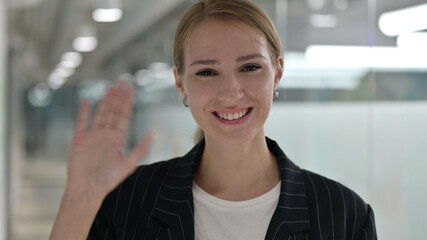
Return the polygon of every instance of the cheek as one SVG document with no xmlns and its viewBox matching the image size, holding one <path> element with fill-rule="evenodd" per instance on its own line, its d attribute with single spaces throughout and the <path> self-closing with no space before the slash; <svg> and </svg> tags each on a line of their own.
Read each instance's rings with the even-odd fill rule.
<svg viewBox="0 0 427 240">
<path fill-rule="evenodd" d="M 186 92 L 188 100 L 190 105 L 190 109 L 194 119 L 199 123 L 205 115 L 205 111 L 209 111 L 208 110 L 209 105 L 214 98 L 215 100 L 215 89 L 214 91 L 215 86 L 211 86 L 205 83 L 197 83 L 189 81 L 186 87 Z"/>
<path fill-rule="evenodd" d="M 273 97 L 273 90 L 274 86 L 272 77 L 270 76 L 268 77 L 261 77 L 254 81 L 247 84 L 247 88 L 252 94 L 252 95 L 262 99 L 269 99 Z"/>
<path fill-rule="evenodd" d="M 209 92 L 209 88 L 200 84 L 196 84 L 192 83 L 194 84 L 187 84 L 186 89 L 187 95 L 190 102 L 194 102 L 195 104 L 200 103 L 205 101 L 206 100 L 203 100 L 207 98 L 210 91 Z"/>
<path fill-rule="evenodd" d="M 209 80 L 203 80 L 191 78 L 187 78 L 185 82 L 184 83 L 185 90 L 189 100 L 191 101 L 204 102 L 204 103 L 213 97 L 218 90 L 219 85 L 219 81 Z"/>
</svg>

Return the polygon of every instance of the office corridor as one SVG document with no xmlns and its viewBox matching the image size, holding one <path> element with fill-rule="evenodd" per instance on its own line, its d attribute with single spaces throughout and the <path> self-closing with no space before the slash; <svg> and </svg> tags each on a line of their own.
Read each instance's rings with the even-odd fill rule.
<svg viewBox="0 0 427 240">
<path fill-rule="evenodd" d="M 17 203 L 16 208 L 17 213 L 14 220 L 16 222 L 14 230 L 13 228 L 14 239 L 21 240 L 43 240 L 48 239 L 49 234 L 59 206 L 64 189 L 66 177 L 66 162 L 59 160 L 27 159 L 27 161 L 21 165 L 20 173 L 21 177 L 19 183 L 21 186 L 16 199 Z"/>
</svg>

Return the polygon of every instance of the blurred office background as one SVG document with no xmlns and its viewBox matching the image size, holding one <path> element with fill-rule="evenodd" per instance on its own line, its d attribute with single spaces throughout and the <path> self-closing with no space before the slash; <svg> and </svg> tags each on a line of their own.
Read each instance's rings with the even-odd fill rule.
<svg viewBox="0 0 427 240">
<path fill-rule="evenodd" d="M 427 2 L 419 0 L 253 0 L 267 11 L 275 22 L 285 47 L 285 72 L 280 87 L 280 98 L 275 102 L 266 127 L 267 135 L 278 141 L 290 158 L 300 166 L 337 180 L 358 192 L 375 210 L 379 238 L 388 240 L 413 239 L 426 239 L 427 215 L 427 94 Z M 171 70 L 171 51 L 172 39 L 179 17 L 195 0 L 0 0 L 0 135 L 0 239 L 23 240 L 47 239 L 60 203 L 66 176 L 66 162 L 79 102 L 86 97 L 98 102 L 104 90 L 118 78 L 126 79 L 138 89 L 138 96 L 129 137 L 128 148 L 132 147 L 148 130 L 155 130 L 157 137 L 147 163 L 183 154 L 191 148 L 196 126 L 188 110 L 179 101 Z"/>
</svg>

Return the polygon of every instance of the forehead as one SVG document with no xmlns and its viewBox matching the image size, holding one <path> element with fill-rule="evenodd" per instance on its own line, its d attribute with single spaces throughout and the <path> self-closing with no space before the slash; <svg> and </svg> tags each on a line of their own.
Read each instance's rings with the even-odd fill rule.
<svg viewBox="0 0 427 240">
<path fill-rule="evenodd" d="M 197 59 L 210 58 L 232 57 L 236 57 L 257 52 L 263 54 L 267 54 L 267 42 L 262 32 L 255 28 L 243 22 L 229 19 L 225 20 L 215 18 L 201 21 L 187 37 L 184 43 L 185 62 Z"/>
</svg>

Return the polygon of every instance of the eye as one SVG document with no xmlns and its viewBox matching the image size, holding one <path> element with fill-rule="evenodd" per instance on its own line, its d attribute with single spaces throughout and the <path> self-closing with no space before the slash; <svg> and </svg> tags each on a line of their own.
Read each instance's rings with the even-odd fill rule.
<svg viewBox="0 0 427 240">
<path fill-rule="evenodd" d="M 261 66 L 254 64 L 249 64 L 251 65 L 247 65 L 242 68 L 242 71 L 247 72 L 251 72 L 255 71 L 262 68 L 261 67 Z"/>
<path fill-rule="evenodd" d="M 196 75 L 199 76 L 207 77 L 216 75 L 216 73 L 212 70 L 204 70 L 197 72 Z"/>
</svg>

